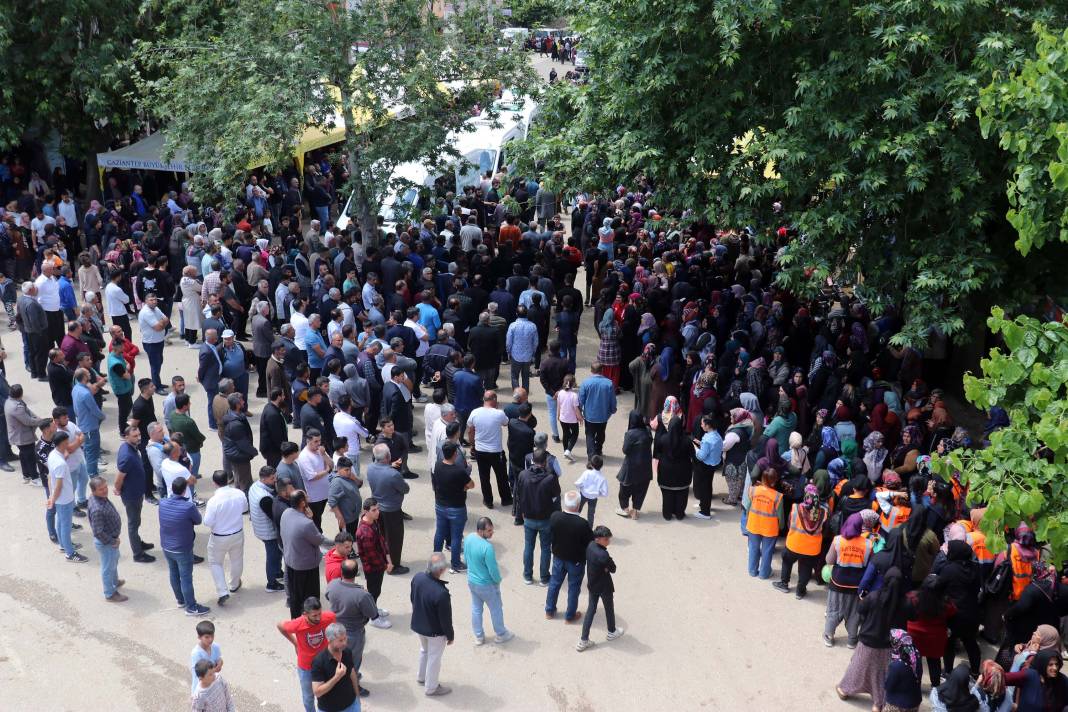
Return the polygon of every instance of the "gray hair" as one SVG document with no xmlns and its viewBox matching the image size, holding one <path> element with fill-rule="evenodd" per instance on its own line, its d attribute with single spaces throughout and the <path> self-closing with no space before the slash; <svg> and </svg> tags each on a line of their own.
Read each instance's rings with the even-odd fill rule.
<svg viewBox="0 0 1068 712">
<path fill-rule="evenodd" d="M 242 394 L 238 392 L 235 392 L 228 395 L 227 400 L 228 405 L 232 411 L 242 403 L 243 399 Z"/>
<path fill-rule="evenodd" d="M 280 329 L 280 335 L 290 335 L 295 333 L 295 328 L 289 323 L 284 323 Z"/>
<path fill-rule="evenodd" d="M 377 463 L 389 463 L 390 453 L 389 446 L 384 443 L 378 443 L 373 447 L 372 452 L 373 459 Z"/>
<path fill-rule="evenodd" d="M 565 493 L 562 497 L 562 505 L 563 509 L 569 512 L 578 512 L 581 500 L 581 494 L 577 491 L 572 490 Z"/>
<path fill-rule="evenodd" d="M 223 394 L 227 394 L 234 390 L 235 386 L 234 381 L 229 378 L 224 378 L 219 381 L 218 386 L 218 392 Z"/>
<path fill-rule="evenodd" d="M 23 293 L 27 293 L 32 289 L 36 287 L 33 281 L 24 281 L 21 288 Z"/>
<path fill-rule="evenodd" d="M 257 308 L 262 314 L 268 314 L 270 310 L 270 304 L 266 301 L 259 301 Z"/>
<path fill-rule="evenodd" d="M 455 406 L 449 403 L 445 403 L 440 406 L 440 413 L 442 417 L 449 415 L 455 412 Z"/>
<path fill-rule="evenodd" d="M 343 624 L 335 622 L 327 626 L 325 630 L 325 636 L 328 642 L 332 642 L 340 638 L 341 636 L 346 634 L 346 630 Z"/>
<path fill-rule="evenodd" d="M 426 572 L 431 575 L 436 577 L 441 575 L 449 566 L 449 564 L 444 554 L 440 552 L 435 552 L 429 557 L 426 569 Z"/>
<path fill-rule="evenodd" d="M 150 422 L 146 427 L 146 433 L 147 431 L 151 437 L 152 433 L 163 429 L 163 427 L 160 423 L 156 422 Z"/>
<path fill-rule="evenodd" d="M 455 327 L 453 323 L 449 322 L 443 324 L 442 327 L 450 337 L 454 336 L 455 332 Z"/>
</svg>

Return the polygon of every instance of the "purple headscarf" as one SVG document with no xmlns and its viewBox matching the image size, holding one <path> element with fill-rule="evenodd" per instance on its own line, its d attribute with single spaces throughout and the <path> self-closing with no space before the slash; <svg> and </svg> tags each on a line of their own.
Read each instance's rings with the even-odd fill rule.
<svg viewBox="0 0 1068 712">
<path fill-rule="evenodd" d="M 843 538 L 850 539 L 860 535 L 862 531 L 863 521 L 859 512 L 851 515 L 846 519 L 841 528 L 840 534 Z"/>
</svg>

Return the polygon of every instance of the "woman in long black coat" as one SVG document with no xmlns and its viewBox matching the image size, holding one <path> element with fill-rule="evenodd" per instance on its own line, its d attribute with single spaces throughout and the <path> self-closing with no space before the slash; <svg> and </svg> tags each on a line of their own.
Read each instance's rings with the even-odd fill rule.
<svg viewBox="0 0 1068 712">
<path fill-rule="evenodd" d="M 624 435 L 622 447 L 624 459 L 617 476 L 620 483 L 619 496 L 619 506 L 616 511 L 617 515 L 637 519 L 653 476 L 652 460 L 653 456 L 653 438 L 642 412 L 633 409 L 629 415 L 628 429 Z"/>
<path fill-rule="evenodd" d="M 654 422 L 656 431 L 654 439 L 653 457 L 658 460 L 657 469 L 657 478 L 663 499 L 663 516 L 667 521 L 673 518 L 684 519 L 690 484 L 692 480 L 692 460 L 693 448 L 686 436 L 682 412 L 677 399 L 670 395 L 665 401 L 662 413 Z"/>
</svg>

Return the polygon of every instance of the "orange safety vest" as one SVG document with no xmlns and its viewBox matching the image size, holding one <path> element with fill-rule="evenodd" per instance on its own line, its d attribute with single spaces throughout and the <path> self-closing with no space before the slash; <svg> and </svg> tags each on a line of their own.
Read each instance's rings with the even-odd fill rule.
<svg viewBox="0 0 1068 712">
<path fill-rule="evenodd" d="M 792 509 L 789 521 L 789 528 L 786 538 L 786 548 L 796 554 L 806 556 L 817 556 L 820 552 L 822 545 L 822 531 L 810 535 L 801 527 L 799 505 Z"/>
<path fill-rule="evenodd" d="M 751 503 L 747 515 L 747 532 L 754 534 L 769 537 L 777 537 L 779 533 L 778 509 L 782 498 L 782 494 L 764 485 L 759 485 L 751 491 Z"/>
<path fill-rule="evenodd" d="M 873 542 L 861 535 L 847 540 L 840 535 L 836 537 L 837 543 L 837 559 L 832 571 L 832 580 L 836 585 L 847 588 L 854 588 L 858 587 L 871 554 L 873 547 Z"/>
<path fill-rule="evenodd" d="M 1024 560 L 1018 553 L 1018 549 L 1015 543 L 1010 546 L 1010 559 L 1013 575 L 1012 600 L 1018 600 L 1026 587 L 1032 581 L 1032 562 Z"/>
<path fill-rule="evenodd" d="M 906 506 L 892 506 L 888 513 L 879 512 L 882 529 L 887 532 L 891 531 L 907 521 L 911 512 L 911 508 Z"/>
<path fill-rule="evenodd" d="M 971 543 L 975 557 L 980 564 L 992 564 L 994 561 L 994 556 L 987 547 L 986 542 L 986 537 L 984 533 L 977 529 L 970 533 Z"/>
</svg>

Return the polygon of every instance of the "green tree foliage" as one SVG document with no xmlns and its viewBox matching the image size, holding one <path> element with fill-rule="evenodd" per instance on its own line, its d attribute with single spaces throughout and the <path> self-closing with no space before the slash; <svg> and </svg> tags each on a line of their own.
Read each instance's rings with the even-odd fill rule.
<svg viewBox="0 0 1068 712">
<path fill-rule="evenodd" d="M 331 129 L 344 121 L 346 160 L 355 216 L 365 234 L 374 234 L 377 210 L 395 165 L 411 160 L 436 161 L 446 159 L 448 132 L 461 129 L 476 102 L 486 106 L 496 84 L 522 87 L 528 74 L 526 57 L 520 52 L 501 53 L 483 36 L 487 9 L 466 4 L 446 21 L 431 15 L 426 0 L 364 0 L 358 3 L 311 2 L 307 0 L 237 0 L 227 9 L 220 27 L 209 34 L 194 28 L 174 39 L 164 37 L 143 45 L 141 55 L 147 68 L 160 76 L 144 82 L 145 107 L 166 120 L 169 147 L 184 146 L 191 162 L 212 167 L 209 171 L 193 175 L 193 188 L 202 196 L 232 193 L 250 166 L 287 164 L 296 138 L 309 126 Z"/>
<path fill-rule="evenodd" d="M 545 26 L 549 23 L 553 23 L 564 15 L 564 4 L 556 0 L 512 0 L 506 4 L 512 9 L 512 17 L 506 21 L 513 26 L 535 28 Z"/>
<path fill-rule="evenodd" d="M 935 458 L 931 465 L 946 478 L 953 471 L 959 472 L 969 487 L 969 500 L 989 503 L 982 525 L 992 549 L 1004 548 L 1003 529 L 1025 520 L 1034 523 L 1037 538 L 1049 545 L 1058 563 L 1068 558 L 1068 446 L 1068 323 L 1044 323 L 1029 317 L 1006 318 L 1001 309 L 994 309 L 986 325 L 1003 339 L 1007 352 L 995 347 L 981 363 L 982 376 L 965 375 L 964 383 L 966 398 L 983 411 L 997 405 L 1006 409 L 1012 424 L 991 434 L 989 447 L 979 450 L 956 450 L 943 458 Z"/>
<path fill-rule="evenodd" d="M 995 74 L 994 81 L 980 93 L 980 122 L 984 137 L 996 133 L 1000 144 L 1010 155 L 1012 174 L 1008 184 L 1008 219 L 1018 233 L 1017 248 L 1025 254 L 1052 239 L 1068 242 L 1068 78 L 1068 31 L 1056 35 L 1040 24 L 1033 29 L 1037 37 L 1036 55 L 1014 71 Z"/>
<path fill-rule="evenodd" d="M 896 340 L 922 346 L 932 327 L 958 337 L 983 317 L 995 297 L 1008 307 L 1029 300 L 1046 288 L 1052 260 L 1023 260 L 1015 248 L 1005 213 L 1006 156 L 995 143 L 982 138 L 976 113 L 980 90 L 999 72 L 1023 68 L 1033 41 L 1029 30 L 1036 19 L 1061 22 L 1063 5 L 1029 0 L 998 4 L 987 0 L 897 0 L 829 3 L 822 0 L 712 0 L 704 3 L 639 0 L 629 3 L 589 0 L 574 20 L 589 53 L 590 79 L 586 86 L 553 88 L 540 126 L 528 146 L 527 162 L 544 161 L 545 170 L 570 187 L 612 186 L 642 171 L 655 179 L 663 203 L 699 209 L 716 222 L 775 226 L 783 219 L 797 225 L 805 236 L 787 248 L 780 281 L 802 293 L 829 275 L 853 284 L 877 311 L 892 305 L 903 310 L 907 324 Z M 782 201 L 786 218 L 772 216 L 772 202 Z"/>
</svg>

